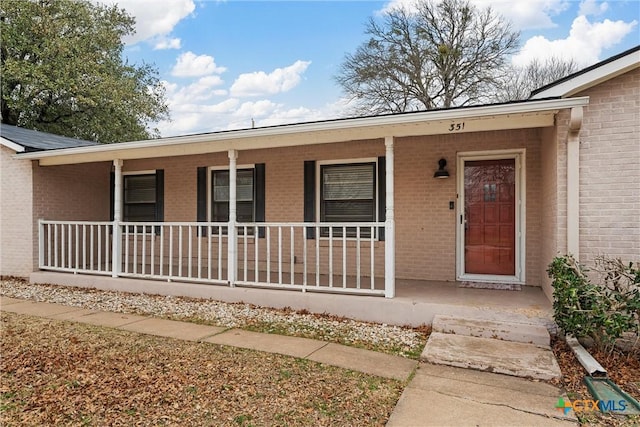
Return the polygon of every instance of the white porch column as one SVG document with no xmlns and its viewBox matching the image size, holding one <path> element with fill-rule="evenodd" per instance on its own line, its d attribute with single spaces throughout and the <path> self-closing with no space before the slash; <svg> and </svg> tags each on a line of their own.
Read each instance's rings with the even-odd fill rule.
<svg viewBox="0 0 640 427">
<path fill-rule="evenodd" d="M 395 230 L 394 207 L 394 138 L 390 136 L 385 137 L 386 157 L 386 171 L 385 175 L 386 185 L 385 239 L 385 298 L 395 298 Z"/>
<path fill-rule="evenodd" d="M 579 157 L 579 134 L 582 123 L 583 113 L 582 107 L 575 107 L 571 109 L 570 123 L 567 144 L 567 253 L 573 255 L 578 262 L 579 258 Z"/>
<path fill-rule="evenodd" d="M 228 150 L 229 164 L 229 217 L 227 237 L 228 247 L 228 280 L 231 287 L 235 286 L 237 270 L 237 233 L 235 228 L 237 217 L 237 188 L 236 183 L 237 179 L 237 150 Z"/>
<path fill-rule="evenodd" d="M 123 192 L 122 185 L 122 170 L 123 162 L 120 158 L 113 161 L 114 167 L 114 212 L 112 236 L 112 277 L 117 277 L 121 271 L 122 259 L 122 248 L 120 222 L 122 221 L 122 196 Z"/>
</svg>

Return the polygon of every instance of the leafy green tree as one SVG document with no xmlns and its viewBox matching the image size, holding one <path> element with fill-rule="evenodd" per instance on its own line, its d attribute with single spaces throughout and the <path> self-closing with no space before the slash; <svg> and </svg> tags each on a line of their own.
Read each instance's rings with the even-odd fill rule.
<svg viewBox="0 0 640 427">
<path fill-rule="evenodd" d="M 123 46 L 122 38 L 134 32 L 134 19 L 116 6 L 96 5 L 85 0 L 2 0 L 0 7 L 1 113 L 3 123 L 84 139 L 107 143 L 146 139 L 159 136 L 158 130 L 152 127 L 153 123 L 169 117 L 164 88 L 159 80 L 157 70 L 149 64 L 131 65 L 122 58 Z"/>
<path fill-rule="evenodd" d="M 477 8 L 466 0 L 418 0 L 413 9 L 397 8 L 385 13 L 381 20 L 370 19 L 365 30 L 370 38 L 352 54 L 347 54 L 336 79 L 346 95 L 356 103 L 356 113 L 372 114 L 429 109 L 477 104 L 488 101 L 499 85 L 500 70 L 504 68 L 510 55 L 516 52 L 519 41 L 519 33 L 512 30 L 511 25 L 490 8 Z"/>
</svg>

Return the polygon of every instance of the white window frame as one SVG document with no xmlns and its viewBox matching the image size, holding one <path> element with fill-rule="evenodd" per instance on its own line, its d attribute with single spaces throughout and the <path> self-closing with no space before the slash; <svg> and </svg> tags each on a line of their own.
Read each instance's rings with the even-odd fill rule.
<svg viewBox="0 0 640 427">
<path fill-rule="evenodd" d="M 375 181 L 374 196 L 375 201 L 374 206 L 374 223 L 379 221 L 379 176 L 379 166 L 377 157 L 369 157 L 367 158 L 358 158 L 331 160 L 316 161 L 315 182 L 315 216 L 316 222 L 321 222 L 320 212 L 321 214 L 321 170 L 323 165 L 342 165 L 347 166 L 351 164 L 371 163 L 375 163 L 374 178 Z M 315 236 L 323 240 L 329 240 L 329 236 Z M 378 232 L 375 230 L 375 241 L 379 240 Z M 346 237 L 347 240 L 356 240 L 356 237 Z"/>
<path fill-rule="evenodd" d="M 525 284 L 526 280 L 526 149 L 493 150 L 466 152 L 458 152 L 457 157 L 457 191 L 458 197 L 456 221 L 456 280 L 464 281 L 516 284 Z M 470 274 L 465 272 L 465 258 L 464 253 L 465 247 L 464 212 L 465 197 L 464 188 L 464 163 L 468 161 L 491 160 L 500 160 L 503 159 L 514 159 L 516 171 L 515 218 L 515 276 L 497 275 Z"/>
<path fill-rule="evenodd" d="M 126 189 L 125 182 L 125 176 L 129 176 L 152 175 L 156 176 L 156 170 L 142 170 L 140 171 L 130 171 L 122 172 L 122 204 L 121 209 L 123 219 L 121 220 L 124 222 L 137 222 L 135 221 L 131 221 L 124 218 L 125 212 L 125 199 L 126 201 L 125 193 Z M 156 199 L 155 204 L 157 205 L 158 201 Z M 157 192 L 157 187 L 156 190 Z"/>
<path fill-rule="evenodd" d="M 212 177 L 214 171 L 229 171 L 229 165 L 224 165 L 222 166 L 211 166 L 207 168 L 207 180 L 206 184 L 207 192 L 207 222 L 212 222 L 211 214 L 212 202 L 213 204 L 212 195 Z M 255 164 L 245 164 L 241 165 L 237 165 L 236 170 L 238 171 L 243 170 L 254 169 L 254 187 L 255 185 Z M 254 221 L 255 219 L 255 187 L 254 189 Z M 212 236 L 218 236 L 218 232 L 214 233 L 212 229 Z M 253 234 L 246 236 L 250 239 L 254 238 Z M 226 238 L 228 234 L 224 233 L 221 237 Z"/>
</svg>

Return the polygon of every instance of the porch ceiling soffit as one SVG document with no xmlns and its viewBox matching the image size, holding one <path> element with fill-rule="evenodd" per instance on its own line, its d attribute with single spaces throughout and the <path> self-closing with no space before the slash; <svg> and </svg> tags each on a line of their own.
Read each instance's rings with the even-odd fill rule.
<svg viewBox="0 0 640 427">
<path fill-rule="evenodd" d="M 543 127 L 553 126 L 555 114 L 561 109 L 588 104 L 588 97 L 578 98 L 546 100 L 527 103 L 520 103 L 418 113 L 342 120 L 223 132 L 136 142 L 132 142 L 16 155 L 17 158 L 38 159 L 41 166 L 107 161 L 192 155 L 227 151 L 231 149 L 247 150 L 309 145 L 384 138 L 388 136 L 398 137 L 449 134 Z"/>
</svg>

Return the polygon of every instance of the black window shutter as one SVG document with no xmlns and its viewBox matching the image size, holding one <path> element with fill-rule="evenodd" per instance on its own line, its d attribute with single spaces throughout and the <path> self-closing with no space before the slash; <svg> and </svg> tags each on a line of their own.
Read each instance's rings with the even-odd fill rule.
<svg viewBox="0 0 640 427">
<path fill-rule="evenodd" d="M 164 222 L 164 170 L 159 168 L 156 172 L 156 195 L 155 218 L 156 222 Z M 159 235 L 161 230 L 159 226 L 156 226 L 154 231 L 156 235 Z"/>
<path fill-rule="evenodd" d="M 114 215 L 115 193 L 115 174 L 112 170 L 112 172 L 110 172 L 110 206 L 109 220 L 112 221 L 114 220 Z"/>
<path fill-rule="evenodd" d="M 386 157 L 379 157 L 378 160 L 378 219 L 379 222 L 384 222 L 386 218 Z M 384 227 L 380 227 L 378 231 L 378 239 L 382 241 L 385 240 L 385 231 Z"/>
<path fill-rule="evenodd" d="M 315 193 L 316 163 L 315 161 L 304 161 L 304 222 L 315 222 L 315 203 L 316 197 Z M 307 239 L 315 239 L 315 228 L 311 227 L 307 227 Z"/>
<path fill-rule="evenodd" d="M 265 222 L 266 217 L 265 214 L 266 199 L 265 170 L 265 163 L 255 164 L 255 183 L 254 187 L 255 209 L 255 222 Z M 258 238 L 265 238 L 265 229 L 261 227 L 258 230 Z"/>
<path fill-rule="evenodd" d="M 197 222 L 207 222 L 207 196 L 206 192 L 207 186 L 207 167 L 198 167 L 197 170 Z M 199 227 L 199 235 L 207 235 L 203 228 L 201 231 Z"/>
<path fill-rule="evenodd" d="M 164 170 L 159 168 L 156 172 L 156 206 L 155 219 L 158 223 L 164 221 Z"/>
</svg>

